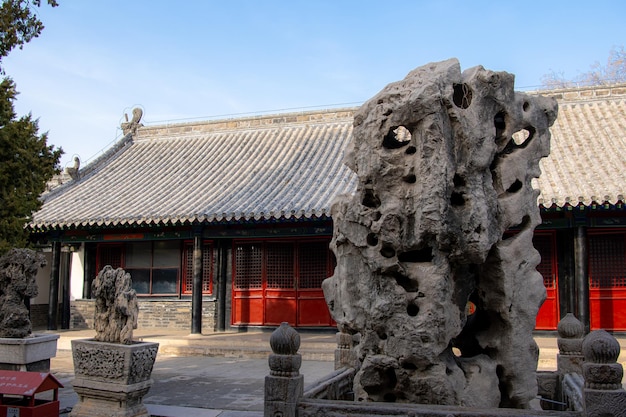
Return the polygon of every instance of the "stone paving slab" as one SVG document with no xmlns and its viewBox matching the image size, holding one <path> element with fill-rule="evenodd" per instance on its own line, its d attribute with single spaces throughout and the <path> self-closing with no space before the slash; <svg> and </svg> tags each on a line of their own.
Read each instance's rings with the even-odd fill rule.
<svg viewBox="0 0 626 417">
<path fill-rule="evenodd" d="M 187 332 L 149 329 L 135 331 L 135 339 L 158 342 L 160 347 L 152 376 L 154 383 L 144 400 L 151 414 L 160 417 L 228 417 L 241 416 L 246 417 L 261 416 L 263 408 L 264 378 L 270 372 L 267 359 L 271 351 L 269 344 L 270 332 L 236 333 L 232 332 L 190 336 Z M 331 332 L 301 332 L 301 352 L 305 352 L 301 372 L 304 376 L 305 386 L 323 377 L 332 371 L 336 336 Z M 60 392 L 61 410 L 69 411 L 78 400 L 71 384 L 74 377 L 71 350 L 71 340 L 89 338 L 95 334 L 93 330 L 60 331 L 57 356 L 51 360 L 52 373 L 66 386 Z M 535 338 L 540 348 L 539 370 L 556 370 L 556 356 L 558 352 L 555 336 L 538 334 Z M 617 337 L 622 346 L 621 363 L 626 363 L 625 353 L 626 337 Z M 323 361 L 315 358 L 328 358 Z"/>
</svg>

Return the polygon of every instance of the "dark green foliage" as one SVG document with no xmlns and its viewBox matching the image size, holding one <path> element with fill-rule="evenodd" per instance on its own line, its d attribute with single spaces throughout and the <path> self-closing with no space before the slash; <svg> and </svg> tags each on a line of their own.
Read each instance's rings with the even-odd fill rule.
<svg viewBox="0 0 626 417">
<path fill-rule="evenodd" d="M 28 234 L 24 227 L 31 217 L 32 213 L 38 210 L 42 204 L 39 197 L 54 174 L 59 172 L 58 166 L 63 150 L 47 145 L 47 134 L 38 135 L 38 123 L 29 115 L 16 119 L 13 103 L 17 94 L 15 85 L 9 77 L 0 81 L 0 255 L 15 247 L 24 247 L 27 243 Z M 44 27 L 35 14 L 34 8 L 40 6 L 42 0 L 4 0 L 0 6 L 0 62 L 16 47 L 21 48 L 33 38 L 39 36 Z M 58 6 L 56 0 L 47 0 L 52 7 Z M 4 75 L 4 71 L 0 64 L 0 73 Z"/>
<path fill-rule="evenodd" d="M 47 145 L 47 134 L 38 135 L 38 124 L 30 114 L 17 119 L 13 107 L 13 101 L 16 95 L 15 86 L 11 79 L 6 78 L 0 84 L 0 255 L 13 247 L 22 247 L 26 245 L 28 235 L 24 227 L 33 212 L 41 208 L 40 194 L 45 190 L 46 184 L 58 170 L 58 163 L 63 150 Z"/>
<path fill-rule="evenodd" d="M 39 36 L 44 27 L 42 23 L 37 17 L 33 9 L 40 6 L 41 0 L 4 0 L 0 6 L 0 60 L 5 57 L 16 47 L 21 48 L 32 39 Z M 58 5 L 56 0 L 48 0 L 48 4 L 55 8 Z M 0 73 L 4 74 L 4 71 L 0 65 Z"/>
</svg>

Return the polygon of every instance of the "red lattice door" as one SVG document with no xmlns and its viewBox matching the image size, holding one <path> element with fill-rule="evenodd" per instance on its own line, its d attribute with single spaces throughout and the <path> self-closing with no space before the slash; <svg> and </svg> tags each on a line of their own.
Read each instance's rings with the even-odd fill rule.
<svg viewBox="0 0 626 417">
<path fill-rule="evenodd" d="M 294 274 L 294 244 L 286 242 L 284 243 L 267 243 L 265 252 L 266 262 L 265 316 L 265 324 L 272 325 L 278 325 L 282 322 L 288 322 L 296 325 L 297 295 L 296 278 Z"/>
<path fill-rule="evenodd" d="M 297 309 L 299 326 L 329 326 L 333 325 L 321 286 L 323 280 L 332 274 L 332 266 L 330 260 L 330 254 L 327 241 L 319 241 L 315 242 L 304 242 L 299 245 L 298 268 L 298 292 L 297 296 L 298 304 Z"/>
<path fill-rule="evenodd" d="M 622 331 L 626 329 L 626 233 L 622 231 L 595 231 L 589 231 L 588 246 L 588 263 L 590 302 L 590 326 L 592 330 L 601 329 Z"/>
<path fill-rule="evenodd" d="M 263 253 L 261 243 L 254 243 L 252 244 L 239 244 L 234 247 L 234 273 L 232 303 L 232 318 L 233 324 L 243 324 L 260 325 L 264 324 L 264 306 L 262 269 L 263 263 Z"/>
<path fill-rule="evenodd" d="M 557 262 L 555 250 L 555 233 L 544 233 L 536 232 L 533 241 L 535 247 L 541 256 L 541 261 L 536 270 L 542 275 L 547 295 L 546 299 L 539 311 L 536 320 L 536 329 L 541 330 L 556 330 L 559 319 L 559 310 L 557 269 Z"/>
<path fill-rule="evenodd" d="M 278 325 L 284 321 L 296 326 L 330 326 L 334 325 L 326 304 L 321 286 L 322 281 L 332 273 L 331 256 L 328 247 L 328 240 L 310 240 L 267 241 L 253 243 L 237 242 L 234 247 L 232 324 L 237 325 Z"/>
</svg>

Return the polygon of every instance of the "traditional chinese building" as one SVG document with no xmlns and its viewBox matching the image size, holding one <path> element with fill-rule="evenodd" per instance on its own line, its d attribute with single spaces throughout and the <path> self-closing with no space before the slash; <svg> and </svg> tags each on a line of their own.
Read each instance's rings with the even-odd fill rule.
<svg viewBox="0 0 626 417">
<path fill-rule="evenodd" d="M 180 327 L 196 333 L 250 326 L 274 326 L 285 320 L 298 327 L 333 327 L 321 290 L 321 281 L 333 273 L 334 259 L 328 248 L 332 233 L 331 202 L 335 196 L 355 191 L 355 175 L 341 162 L 351 135 L 354 109 L 339 109 L 142 127 L 138 117 L 123 126 L 125 136 L 97 160 L 71 174 L 71 180 L 46 193 L 42 209 L 35 214 L 29 226 L 32 238 L 47 249 L 50 267 L 40 275 L 40 296 L 31 303 L 32 313 L 52 329 L 89 326 L 93 309 L 90 293 L 91 282 L 103 265 L 121 266 L 131 273 L 135 289 L 141 297 L 139 322 L 142 327 Z M 626 331 L 626 210 L 623 203 L 626 185 L 626 85 L 544 92 L 559 100 L 559 116 L 552 130 L 552 155 L 541 163 L 542 175 L 535 185 L 542 191 L 538 203 L 544 224 L 536 230 L 535 245 L 543 258 L 538 270 L 543 274 L 548 296 L 538 318 L 537 329 L 555 329 L 560 317 L 571 311 L 593 327 Z"/>
</svg>

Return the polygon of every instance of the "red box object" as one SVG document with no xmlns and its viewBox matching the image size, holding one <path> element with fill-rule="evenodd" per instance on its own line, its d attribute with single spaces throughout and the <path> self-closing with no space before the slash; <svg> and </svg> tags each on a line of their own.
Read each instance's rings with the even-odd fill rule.
<svg viewBox="0 0 626 417">
<path fill-rule="evenodd" d="M 52 374 L 48 373 L 13 371 L 0 370 L 0 417 L 59 417 L 59 410 L 58 389 L 64 387 Z M 53 400 L 37 398 L 36 394 L 42 393 L 53 390 Z"/>
</svg>

